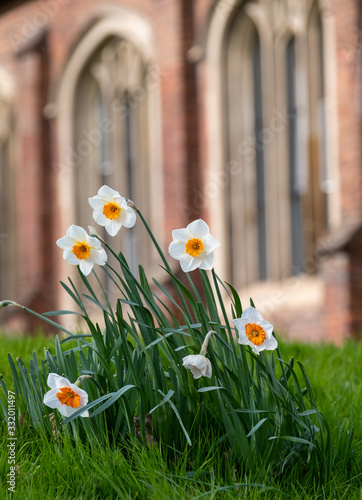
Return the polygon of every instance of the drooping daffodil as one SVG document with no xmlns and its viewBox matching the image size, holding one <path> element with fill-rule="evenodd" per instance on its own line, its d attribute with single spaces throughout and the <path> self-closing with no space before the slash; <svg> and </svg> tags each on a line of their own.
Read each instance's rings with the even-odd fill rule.
<svg viewBox="0 0 362 500">
<path fill-rule="evenodd" d="M 107 259 L 107 255 L 105 251 L 102 247 L 100 241 L 95 237 L 90 236 L 81 226 L 73 225 L 67 229 L 65 236 L 57 240 L 56 244 L 64 250 L 63 255 L 64 259 L 71 264 L 79 266 L 82 273 L 87 276 L 91 271 L 94 265 L 94 264 L 105 265 Z"/>
<path fill-rule="evenodd" d="M 180 261 L 181 268 L 185 272 L 189 272 L 199 268 L 205 270 L 211 270 L 214 265 L 214 256 L 213 251 L 220 245 L 219 241 L 210 234 L 208 225 L 202 219 L 198 219 L 191 223 L 185 228 L 174 230 L 172 232 L 173 241 L 169 244 L 169 252 L 172 257 Z"/>
<path fill-rule="evenodd" d="M 77 386 L 78 385 L 73 384 L 66 378 L 54 373 L 50 373 L 48 376 L 47 383 L 51 390 L 44 395 L 43 401 L 45 405 L 58 410 L 64 417 L 69 417 L 79 409 L 87 405 L 88 401 L 88 396 L 87 392 Z M 90 412 L 86 411 L 80 414 L 81 417 L 88 417 Z"/>
<path fill-rule="evenodd" d="M 210 339 L 214 331 L 210 331 L 205 337 L 204 341 L 202 345 L 200 354 L 196 355 L 189 355 L 183 358 L 183 366 L 191 371 L 195 379 L 205 376 L 211 379 L 212 373 L 212 366 L 210 360 L 206 357 L 207 351 L 207 347 Z"/>
<path fill-rule="evenodd" d="M 115 236 L 122 226 L 129 228 L 133 227 L 136 221 L 136 214 L 132 207 L 128 206 L 127 200 L 123 197 L 118 192 L 107 186 L 103 185 L 98 191 L 98 194 L 88 199 L 89 203 L 93 209 L 93 218 L 99 225 L 104 226 L 110 236 Z"/>
<path fill-rule="evenodd" d="M 205 376 L 211 379 L 212 373 L 212 367 L 211 363 L 209 359 L 202 355 L 189 355 L 183 358 L 183 366 L 189 369 L 193 375 L 196 380 L 202 376 Z"/>
<path fill-rule="evenodd" d="M 232 320 L 238 331 L 239 335 L 238 342 L 243 345 L 247 345 L 251 346 L 254 353 L 258 355 L 262 350 L 272 350 L 276 349 L 278 345 L 277 341 L 273 335 L 273 325 L 264 320 L 262 316 L 254 307 L 250 306 L 244 310 L 242 315 L 240 318 Z"/>
</svg>

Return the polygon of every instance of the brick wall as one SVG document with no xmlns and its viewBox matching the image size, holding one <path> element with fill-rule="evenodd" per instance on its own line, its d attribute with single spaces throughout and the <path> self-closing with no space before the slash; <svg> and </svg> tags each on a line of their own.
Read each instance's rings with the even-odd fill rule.
<svg viewBox="0 0 362 500">
<path fill-rule="evenodd" d="M 208 218 L 200 193 L 208 167 L 205 110 L 206 75 L 202 60 L 205 38 L 212 9 L 221 9 L 232 0 L 220 0 L 219 4 L 211 0 L 112 0 L 104 3 L 97 0 L 31 0 L 4 2 L 0 7 L 0 64 L 11 73 L 16 83 L 16 99 L 15 106 L 16 128 L 17 181 L 16 204 L 18 208 L 17 233 L 19 280 L 16 300 L 41 311 L 58 307 L 58 282 L 61 254 L 55 242 L 60 235 L 59 211 L 65 209 L 63 200 L 55 199 L 56 173 L 49 166 L 59 158 L 57 118 L 47 120 L 41 111 L 47 103 L 55 100 L 63 72 L 72 51 L 87 29 L 104 13 L 118 7 L 132 10 L 147 20 L 152 30 L 155 43 L 155 61 L 161 78 L 160 82 L 165 214 L 165 246 L 167 250 L 173 228 L 184 227 L 186 223 L 198 217 Z M 361 218 L 362 202 L 361 129 L 361 5 L 359 0 L 330 0 L 330 8 L 333 14 L 336 41 L 339 153 L 342 221 Z M 356 241 L 345 250 L 332 254 L 319 265 L 319 276 L 324 284 L 324 307 L 317 311 L 311 311 L 297 335 L 313 338 L 313 328 L 325 331 L 327 337 L 338 343 L 343 337 L 362 331 L 362 318 L 359 305 L 362 298 L 362 267 L 360 257 L 362 242 Z M 16 326 L 34 328 L 29 316 L 23 317 L 17 315 L 6 319 Z M 292 313 L 290 318 L 280 317 L 282 328 L 288 330 L 292 321 Z M 0 322 L 4 320 L 4 311 L 0 311 Z"/>
</svg>

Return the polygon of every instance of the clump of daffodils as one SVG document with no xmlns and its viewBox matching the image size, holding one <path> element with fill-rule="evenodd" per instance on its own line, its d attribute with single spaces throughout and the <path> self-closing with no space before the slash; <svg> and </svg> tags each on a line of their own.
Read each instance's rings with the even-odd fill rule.
<svg viewBox="0 0 362 500">
<path fill-rule="evenodd" d="M 214 250 L 220 245 L 219 241 L 210 234 L 209 227 L 201 218 L 189 224 L 186 228 L 172 230 L 173 241 L 169 244 L 169 252 L 172 257 L 180 261 L 181 268 L 185 272 L 190 272 L 198 268 L 202 270 L 211 270 L 214 266 Z M 63 258 L 73 265 L 78 265 L 83 274 L 88 275 L 95 264 L 105 265 L 107 261 L 107 254 L 101 245 L 106 243 L 92 226 L 88 226 L 92 236 L 79 226 L 73 225 L 68 228 L 66 236 L 57 240 L 57 245 L 64 250 Z M 135 212 L 126 199 L 113 189 L 104 185 L 98 190 L 98 194 L 88 199 L 93 211 L 93 218 L 97 223 L 105 228 L 109 235 L 115 236 L 122 226 L 129 228 L 133 227 L 136 221 L 136 216 Z M 232 320 L 239 333 L 238 343 L 245 345 L 249 345 L 255 354 L 259 354 L 263 349 L 271 350 L 277 348 L 277 340 L 272 336 L 273 326 L 262 318 L 259 312 L 254 307 L 248 307 L 240 318 Z M 64 377 L 51 373 L 48 378 L 48 384 L 51 390 L 44 395 L 44 403 L 52 408 L 57 408 L 61 414 L 68 417 L 87 404 L 88 396 L 86 392 L 79 388 L 77 384 L 81 379 L 74 385 Z M 207 357 L 207 346 L 214 331 L 210 331 L 205 337 L 200 354 L 184 356 L 182 366 L 190 370 L 195 380 L 203 377 L 212 378 L 212 366 L 210 361 Z M 87 410 L 81 416 L 88 416 Z"/>
</svg>

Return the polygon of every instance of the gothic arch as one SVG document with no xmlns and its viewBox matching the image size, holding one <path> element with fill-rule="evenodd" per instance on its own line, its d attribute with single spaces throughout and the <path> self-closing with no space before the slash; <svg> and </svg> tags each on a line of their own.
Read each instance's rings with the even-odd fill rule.
<svg viewBox="0 0 362 500">
<path fill-rule="evenodd" d="M 135 12 L 121 8 L 117 9 L 101 17 L 90 26 L 73 49 L 64 69 L 57 92 L 56 104 L 58 123 L 58 160 L 54 165 L 57 181 L 58 212 L 60 216 L 60 226 L 63 234 L 68 226 L 75 222 L 76 206 L 73 194 L 74 177 L 73 173 L 76 166 L 74 146 L 73 148 L 75 134 L 74 113 L 76 102 L 77 86 L 88 63 L 107 40 L 118 39 L 126 42 L 135 47 L 142 59 L 142 63 L 150 69 L 150 76 L 145 85 L 145 104 L 146 110 L 144 114 L 147 125 L 147 135 L 145 147 L 148 157 L 149 181 L 150 213 L 145 214 L 150 224 L 154 228 L 158 238 L 162 243 L 163 233 L 162 207 L 163 203 L 163 176 L 162 172 L 160 112 L 159 77 L 155 63 L 153 34 L 150 26 L 146 20 Z M 61 271 L 62 276 L 71 274 L 74 270 L 63 264 Z M 151 263 L 153 267 L 156 255 L 151 253 Z M 89 207 L 91 217 L 91 208 Z"/>
</svg>

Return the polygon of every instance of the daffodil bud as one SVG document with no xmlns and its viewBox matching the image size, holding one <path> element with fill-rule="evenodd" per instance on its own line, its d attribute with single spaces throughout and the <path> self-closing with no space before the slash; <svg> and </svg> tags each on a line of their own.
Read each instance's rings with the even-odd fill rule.
<svg viewBox="0 0 362 500">
<path fill-rule="evenodd" d="M 202 355 L 190 355 L 183 358 L 183 366 L 189 369 L 193 375 L 196 380 L 202 376 L 205 376 L 211 379 L 212 373 L 212 367 L 211 363 L 209 359 Z"/>
</svg>

